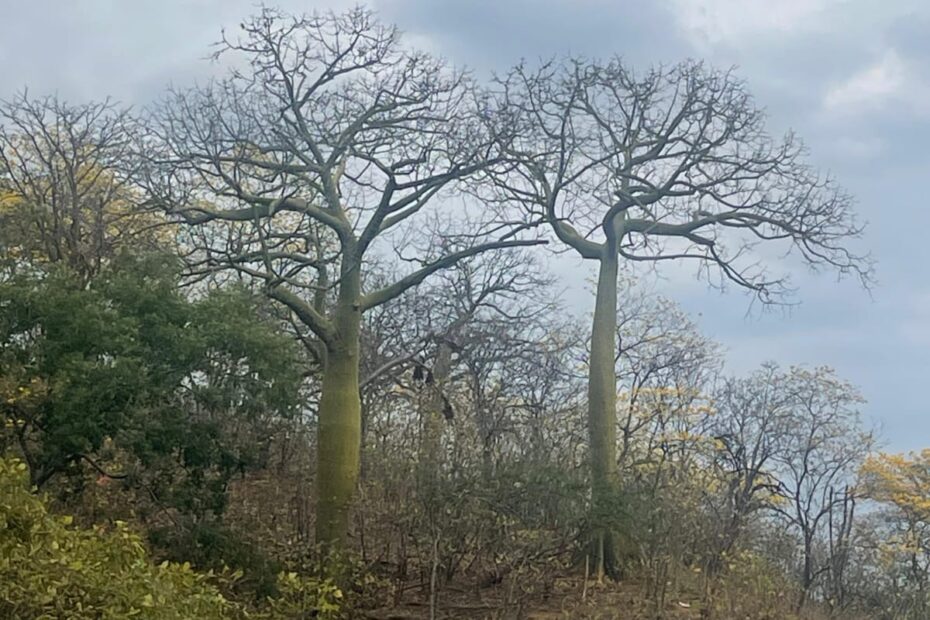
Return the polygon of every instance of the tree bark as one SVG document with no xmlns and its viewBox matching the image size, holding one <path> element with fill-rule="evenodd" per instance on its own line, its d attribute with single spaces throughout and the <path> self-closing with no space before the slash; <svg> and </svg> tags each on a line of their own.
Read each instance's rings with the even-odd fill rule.
<svg viewBox="0 0 930 620">
<path fill-rule="evenodd" d="M 327 345 L 319 412 L 318 445 L 316 541 L 336 551 L 344 548 L 349 526 L 350 509 L 360 470 L 361 424 L 361 404 L 359 388 L 359 364 L 361 312 L 358 301 L 360 297 L 360 279 L 357 266 L 346 262 L 343 266 L 335 315 L 336 333 L 334 341 Z"/>
<path fill-rule="evenodd" d="M 438 482 L 439 473 L 442 466 L 442 436 L 444 421 L 442 412 L 443 406 L 443 395 L 451 373 L 453 352 L 451 345 L 443 340 L 438 347 L 435 361 L 430 370 L 433 382 L 425 386 L 425 397 L 420 400 L 421 432 L 418 458 L 420 491 L 425 502 L 429 504 L 433 502 Z"/>
<path fill-rule="evenodd" d="M 319 410 L 316 542 L 340 548 L 344 543 L 349 523 L 349 509 L 358 479 L 361 432 L 361 408 L 359 395 L 358 342 L 328 352 Z"/>
<path fill-rule="evenodd" d="M 796 607 L 796 611 L 799 615 L 806 604 L 813 581 L 813 562 L 812 558 L 813 546 L 813 534 L 805 530 L 804 535 L 804 562 L 801 583 L 801 588 Z"/>
<path fill-rule="evenodd" d="M 588 398 L 588 414 L 592 499 L 592 553 L 595 572 L 600 580 L 605 575 L 616 577 L 616 563 L 611 523 L 617 479 L 616 434 L 616 382 L 615 363 L 616 345 L 618 257 L 616 250 L 608 242 L 600 258 L 589 365 Z"/>
</svg>

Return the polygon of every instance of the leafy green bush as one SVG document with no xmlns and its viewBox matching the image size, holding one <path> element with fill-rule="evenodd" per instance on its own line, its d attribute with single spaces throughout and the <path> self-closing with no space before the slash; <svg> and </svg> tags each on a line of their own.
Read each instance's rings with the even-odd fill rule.
<svg viewBox="0 0 930 620">
<path fill-rule="evenodd" d="M 335 620 L 346 617 L 344 608 L 342 604 L 343 594 L 340 588 L 330 579 L 321 579 L 302 577 L 292 572 L 279 574 L 278 581 L 279 596 L 269 600 L 269 612 L 266 618 L 274 620 L 313 618 L 323 620 Z"/>
<path fill-rule="evenodd" d="M 279 596 L 278 581 L 283 568 L 280 562 L 264 553 L 262 549 L 231 529 L 215 522 L 183 523 L 155 529 L 148 531 L 149 541 L 158 552 L 160 557 L 179 562 L 188 561 L 200 570 L 213 570 L 218 576 L 225 568 L 241 574 L 234 583 L 222 584 L 221 591 L 234 600 L 264 600 Z"/>
<path fill-rule="evenodd" d="M 99 527 L 87 531 L 70 527 L 71 518 L 50 515 L 42 499 L 28 492 L 26 465 L 15 459 L 0 459 L 0 618 L 37 619 L 119 619 L 134 618 L 158 620 L 239 618 L 244 614 L 206 582 L 207 577 L 196 573 L 186 564 L 164 563 L 155 566 L 148 559 L 141 539 L 119 523 L 109 531 Z"/>
<path fill-rule="evenodd" d="M 219 516 L 226 508 L 228 482 L 235 476 L 263 466 L 277 432 L 291 424 L 303 401 L 304 366 L 301 350 L 259 298 L 244 289 L 232 287 L 210 290 L 203 298 L 190 298 L 181 287 L 179 260 L 168 255 L 122 255 L 96 277 L 93 288 L 83 286 L 66 270 L 24 274 L 0 283 L 0 451 L 19 450 L 29 464 L 32 484 L 47 491 L 64 476 L 76 481 L 94 470 L 87 463 L 101 463 L 107 471 L 120 473 L 126 485 L 139 490 L 141 498 L 156 494 L 162 504 L 199 519 Z"/>
</svg>

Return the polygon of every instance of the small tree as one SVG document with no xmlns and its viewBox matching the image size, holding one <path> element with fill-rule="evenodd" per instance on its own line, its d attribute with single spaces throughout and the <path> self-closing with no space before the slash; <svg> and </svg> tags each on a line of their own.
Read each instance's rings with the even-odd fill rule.
<svg viewBox="0 0 930 620">
<path fill-rule="evenodd" d="M 784 501 L 772 505 L 772 510 L 800 534 L 802 546 L 798 608 L 803 607 L 811 591 L 822 576 L 843 568 L 833 564 L 837 557 L 818 557 L 817 544 L 825 544 L 830 551 L 845 553 L 846 537 L 852 526 L 851 501 L 855 476 L 874 443 L 873 436 L 862 428 L 858 406 L 865 400 L 853 386 L 837 378 L 830 368 L 821 367 L 813 370 L 797 368 L 772 376 L 776 380 L 770 388 L 785 394 L 789 410 L 787 423 L 784 429 L 784 447 L 772 458 L 778 481 L 778 493 Z"/>
<path fill-rule="evenodd" d="M 881 576 L 868 585 L 874 589 L 877 582 L 884 585 L 891 600 L 884 601 L 889 613 L 906 619 L 926 617 L 930 609 L 930 486 L 930 450 L 924 449 L 919 452 L 904 454 L 879 453 L 869 456 L 861 470 L 864 494 L 879 505 L 873 531 L 878 534 L 875 546 L 883 560 Z"/>
<path fill-rule="evenodd" d="M 466 208 L 429 220 L 415 218 L 453 186 L 483 171 L 496 160 L 496 142 L 480 124 L 474 86 L 468 76 L 425 54 L 403 47 L 397 29 L 378 23 L 367 10 L 355 9 L 341 15 L 289 16 L 267 9 L 241 25 L 241 39 L 223 38 L 216 52 L 233 66 L 227 78 L 188 92 L 174 92 L 152 116 L 157 131 L 144 145 L 150 164 L 146 180 L 155 202 L 193 226 L 206 269 L 232 269 L 261 283 L 268 296 L 286 306 L 317 338 L 311 346 L 324 364 L 319 408 L 316 535 L 321 542 L 340 543 L 346 536 L 350 504 L 358 476 L 361 423 L 359 391 L 359 340 L 362 315 L 422 282 L 427 276 L 480 252 L 536 243 L 512 239 L 513 227 L 500 221 L 481 226 Z M 383 251 L 392 247 L 400 259 L 416 266 L 404 276 L 373 289 L 365 277 L 372 261 L 386 258 Z M 447 238 L 458 221 L 466 231 L 453 243 Z"/>
<path fill-rule="evenodd" d="M 693 61 L 637 74 L 617 59 L 601 62 L 571 59 L 532 69 L 521 64 L 499 80 L 494 106 L 500 130 L 513 133 L 507 151 L 513 166 L 497 179 L 504 200 L 516 201 L 531 213 L 546 219 L 556 237 L 583 258 L 599 265 L 589 368 L 588 407 L 591 477 L 595 513 L 616 486 L 616 383 L 614 368 L 619 261 L 693 261 L 720 286 L 728 281 L 751 291 L 764 303 L 774 302 L 789 289 L 786 276 L 768 276 L 763 260 L 753 251 L 759 242 L 783 242 L 813 268 L 826 267 L 868 278 L 870 263 L 844 245 L 863 230 L 855 221 L 850 198 L 829 179 L 804 163 L 805 147 L 790 133 L 781 140 L 770 138 L 764 127 L 764 113 L 756 107 L 743 84 L 727 72 L 717 72 Z M 612 572 L 610 529 L 595 523 L 593 534 L 598 570 Z"/>
<path fill-rule="evenodd" d="M 85 288 L 71 270 L 55 270 L 43 277 L 19 275 L 0 285 L 0 417 L 0 450 L 16 449 L 28 465 L 31 485 L 41 488 L 57 476 L 91 469 L 103 476 L 123 479 L 182 512 L 198 516 L 222 513 L 228 481 L 236 474 L 261 463 L 273 428 L 297 413 L 303 377 L 298 366 L 302 350 L 277 330 L 277 323 L 265 316 L 255 298 L 235 289 L 218 289 L 193 302 L 178 289 L 180 265 L 176 258 L 159 255 L 122 256 L 97 275 L 91 288 Z"/>
<path fill-rule="evenodd" d="M 195 573 L 188 564 L 180 565 L 167 562 L 157 565 L 149 559 L 142 540 L 118 520 L 114 530 L 98 526 L 90 530 L 71 527 L 72 516 L 61 517 L 50 513 L 45 499 L 37 496 L 28 489 L 26 464 L 10 458 L 0 458 L 0 489 L 3 499 L 0 503 L 0 551 L 4 560 L 0 563 L 0 615 L 9 618 L 67 617 L 75 619 L 132 617 L 153 620 L 187 617 L 215 620 L 247 617 L 243 609 L 225 599 L 216 588 L 209 584 L 205 575 Z"/>
<path fill-rule="evenodd" d="M 779 388 L 782 372 L 775 364 L 767 364 L 745 379 L 729 378 L 722 380 L 715 393 L 716 413 L 709 426 L 714 444 L 712 464 L 723 485 L 708 494 L 708 504 L 717 526 L 708 564 L 710 573 L 714 576 L 722 568 L 724 559 L 734 548 L 752 516 L 771 505 L 771 501 L 779 487 L 773 475 L 776 457 L 783 456 L 788 442 L 787 433 L 791 423 L 792 395 Z"/>
<path fill-rule="evenodd" d="M 130 153 L 133 123 L 127 112 L 109 101 L 72 105 L 53 97 L 34 98 L 25 93 L 0 103 L 0 260 L 21 271 L 28 265 L 66 265 L 86 285 L 120 250 L 152 248 L 168 240 L 159 236 L 159 227 L 165 223 L 162 217 L 132 209 L 134 196 L 124 170 Z"/>
</svg>

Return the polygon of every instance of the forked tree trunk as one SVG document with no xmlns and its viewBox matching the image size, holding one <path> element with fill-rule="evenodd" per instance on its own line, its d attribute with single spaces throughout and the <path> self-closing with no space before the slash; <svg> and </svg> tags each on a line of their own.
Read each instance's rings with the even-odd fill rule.
<svg viewBox="0 0 930 620">
<path fill-rule="evenodd" d="M 616 347 L 618 254 L 609 242 L 601 257 L 596 296 L 589 365 L 588 398 L 588 414 L 592 499 L 591 528 L 591 556 L 595 573 L 601 580 L 605 574 L 614 578 L 617 571 L 612 527 L 617 478 L 616 439 L 616 385 L 615 362 Z"/>
</svg>

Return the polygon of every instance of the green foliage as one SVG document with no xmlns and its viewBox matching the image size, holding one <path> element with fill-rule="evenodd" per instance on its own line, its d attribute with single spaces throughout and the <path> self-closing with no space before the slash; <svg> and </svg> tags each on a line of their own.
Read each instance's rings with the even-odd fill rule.
<svg viewBox="0 0 930 620">
<path fill-rule="evenodd" d="M 299 408 L 304 366 L 294 341 L 283 334 L 265 308 L 247 291 L 234 288 L 216 289 L 199 299 L 190 299 L 179 286 L 179 261 L 164 255 L 124 256 L 110 265 L 88 288 L 78 283 L 66 269 L 53 269 L 45 274 L 22 275 L 0 285 L 0 441 L 0 449 L 13 449 L 26 459 L 32 485 L 44 488 L 49 481 L 69 474 L 68 485 L 56 485 L 70 493 L 86 488 L 87 472 L 97 478 L 101 466 L 121 479 L 120 487 L 138 492 L 131 512 L 144 522 L 170 509 L 172 528 L 162 528 L 163 518 L 149 530 L 150 539 L 168 559 L 189 560 L 200 569 L 220 569 L 225 563 L 246 573 L 237 586 L 263 598 L 274 593 L 278 566 L 223 528 L 220 518 L 226 508 L 228 483 L 235 476 L 263 465 L 276 428 L 288 423 Z"/>
<path fill-rule="evenodd" d="M 128 619 L 175 620 L 181 618 L 196 618 L 205 620 L 242 617 L 241 612 L 187 564 L 164 563 L 156 566 L 148 560 L 141 539 L 119 522 L 114 529 L 83 530 L 70 527 L 71 518 L 51 515 L 42 500 L 28 491 L 26 465 L 17 459 L 0 459 L 0 618 Z"/>
<path fill-rule="evenodd" d="M 34 483 L 42 484 L 54 473 L 63 470 L 79 455 L 93 450 L 125 423 L 127 410 L 142 387 L 143 369 L 138 355 L 128 354 L 134 346 L 132 322 L 109 305 L 99 291 L 79 289 L 64 276 L 57 274 L 42 281 L 20 277 L 0 287 L 0 351 L 6 387 L 3 409 L 7 422 L 21 439 L 20 446 L 26 452 Z M 40 387 L 45 397 L 38 399 L 25 399 Z M 39 428 L 42 435 L 40 445 L 34 445 L 35 433 Z"/>
<path fill-rule="evenodd" d="M 279 596 L 278 581 L 282 568 L 281 563 L 269 557 L 266 552 L 247 540 L 240 534 L 217 521 L 188 523 L 181 527 L 174 525 L 149 530 L 149 539 L 167 558 L 180 562 L 187 561 L 202 570 L 208 569 L 220 572 L 229 567 L 239 574 L 237 579 L 226 584 L 224 591 L 235 597 L 262 600 Z"/>
<path fill-rule="evenodd" d="M 303 377 L 299 351 L 293 341 L 279 331 L 252 295 L 236 289 L 214 291 L 198 301 L 189 299 L 180 288 L 177 259 L 158 255 L 122 257 L 88 287 L 80 286 L 67 271 L 18 277 L 0 286 L 0 367 L 0 409 L 6 422 L 4 440 L 25 455 L 35 485 L 41 486 L 55 475 L 76 470 L 78 465 L 99 453 L 109 439 L 127 456 L 120 465 L 141 464 L 147 486 L 166 503 L 185 513 L 200 515 L 223 512 L 226 486 L 230 477 L 262 462 L 273 422 L 289 418 L 298 408 Z"/>
<path fill-rule="evenodd" d="M 343 592 L 330 578 L 322 579 L 300 576 L 295 572 L 279 574 L 278 581 L 279 596 L 269 601 L 269 611 L 266 617 L 270 619 L 292 619 L 315 618 L 322 620 L 334 620 L 347 617 L 342 603 Z"/>
</svg>

